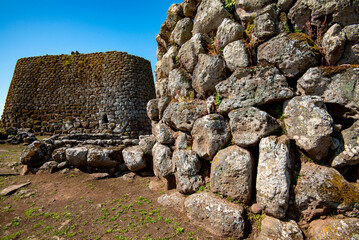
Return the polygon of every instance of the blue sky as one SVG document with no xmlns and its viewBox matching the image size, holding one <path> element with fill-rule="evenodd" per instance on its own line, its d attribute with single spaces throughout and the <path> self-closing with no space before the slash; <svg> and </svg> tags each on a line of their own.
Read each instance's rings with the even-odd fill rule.
<svg viewBox="0 0 359 240">
<path fill-rule="evenodd" d="M 44 55 L 70 54 L 72 50 L 84 53 L 112 51 L 124 51 L 150 60 L 153 70 L 156 63 L 156 47 L 155 35 L 159 33 L 161 24 L 165 21 L 168 8 L 174 3 L 178 3 L 182 1 L 168 0 L 157 0 L 153 1 L 143 0 L 131 1 L 89 0 L 85 1 L 79 0 L 46 1 L 34 0 L 0 0 L 0 114 L 1 116 L 16 63 L 19 58 Z"/>
</svg>

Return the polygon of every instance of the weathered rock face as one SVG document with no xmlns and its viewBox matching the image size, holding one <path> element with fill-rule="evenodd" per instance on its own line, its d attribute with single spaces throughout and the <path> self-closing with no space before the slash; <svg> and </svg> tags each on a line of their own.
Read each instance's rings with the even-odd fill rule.
<svg viewBox="0 0 359 240">
<path fill-rule="evenodd" d="M 201 168 L 201 163 L 198 157 L 194 151 L 190 150 L 180 150 L 175 152 L 174 152 L 172 160 L 175 167 L 177 171 L 176 172 L 177 190 L 181 193 L 186 194 L 190 194 L 196 192 L 203 183 L 202 176 L 197 174 Z"/>
<path fill-rule="evenodd" d="M 223 55 L 228 67 L 232 72 L 236 70 L 237 68 L 242 67 L 248 67 L 249 65 L 249 59 L 247 51 L 245 47 L 245 44 L 241 41 L 239 40 L 234 42 L 230 43 L 225 47 L 223 51 Z"/>
<path fill-rule="evenodd" d="M 309 232 L 310 236 L 314 239 L 320 240 L 339 239 L 357 239 L 359 236 L 359 219 L 355 218 L 341 219 L 335 219 L 329 218 L 331 219 L 320 220 L 316 220 L 311 223 L 309 228 Z"/>
<path fill-rule="evenodd" d="M 135 146 L 126 148 L 122 151 L 123 157 L 123 159 L 127 167 L 130 171 L 138 171 L 144 169 L 147 165 L 147 163 L 144 152 L 143 151 L 140 146 Z"/>
<path fill-rule="evenodd" d="M 359 117 L 359 70 L 359 12 L 358 1 L 337 0 L 280 0 L 276 1 L 270 0 L 184 0 L 166 21 L 157 37 L 159 61 L 156 65 L 157 89 L 157 102 L 149 103 L 148 114 L 151 118 L 156 144 L 153 149 L 155 174 L 168 189 L 175 189 L 179 192 L 192 195 L 185 199 L 191 203 L 189 218 L 215 234 L 232 238 L 285 239 L 300 239 L 309 238 L 302 233 L 312 220 L 326 214 L 331 209 L 346 218 L 358 215 L 359 147 L 358 139 Z M 251 206 L 249 216 L 253 224 L 251 233 L 228 234 L 235 231 L 232 218 L 219 202 L 227 203 L 217 199 L 212 200 L 212 192 L 237 203 Z M 257 231 L 259 213 L 267 215 L 258 236 L 253 236 Z M 307 162 L 319 163 L 314 169 Z M 204 190 L 210 193 L 193 194 Z M 162 131 L 157 131 L 156 126 L 161 126 Z M 193 21 L 192 33 L 188 32 Z"/>
<path fill-rule="evenodd" d="M 163 206 L 173 208 L 181 212 L 183 212 L 185 211 L 184 204 L 186 197 L 178 192 L 176 191 L 170 194 L 164 194 L 159 197 L 157 201 L 157 202 Z"/>
<path fill-rule="evenodd" d="M 326 22 L 327 24 L 332 25 L 332 23 L 338 23 L 345 26 L 350 24 L 359 23 L 359 19 L 357 11 L 359 4 L 357 1 L 349 2 L 349 3 L 345 0 L 330 0 L 323 3 L 322 1 L 318 0 L 298 0 L 295 4 L 290 10 L 288 15 L 294 25 L 295 29 L 301 30 L 305 31 L 306 24 L 308 21 L 314 26 L 321 25 L 325 16 L 331 15 L 333 17 L 330 19 L 328 18 Z"/>
<path fill-rule="evenodd" d="M 22 153 L 20 157 L 20 159 L 21 163 L 27 165 L 31 167 L 40 167 L 40 166 L 51 158 L 50 150 L 46 144 L 38 141 L 35 141 L 26 148 Z"/>
<path fill-rule="evenodd" d="M 254 160 L 250 152 L 244 149 L 237 146 L 231 146 L 218 152 L 214 158 L 211 167 L 210 184 L 211 192 L 218 193 L 224 196 L 229 197 L 234 200 L 239 200 L 246 204 L 250 203 L 252 190 L 253 164 Z"/>
<path fill-rule="evenodd" d="M 184 44 L 183 45 L 179 51 L 178 55 L 178 59 L 181 65 L 190 73 L 192 73 L 198 61 L 198 56 L 201 54 L 205 54 L 207 46 L 210 42 L 210 38 L 206 35 L 204 35 L 199 33 L 194 35 L 191 39 Z"/>
<path fill-rule="evenodd" d="M 230 138 L 230 129 L 228 124 L 225 120 L 223 116 L 216 114 L 210 114 L 212 115 L 207 115 L 201 118 L 196 121 L 190 135 L 194 136 L 193 137 L 193 144 L 192 149 L 202 158 L 208 160 L 212 159 L 219 148 L 224 146 L 228 142 Z"/>
<path fill-rule="evenodd" d="M 164 122 L 173 128 L 184 131 L 191 131 L 194 123 L 197 119 L 205 115 L 206 115 L 206 103 L 202 101 L 197 101 L 190 102 L 176 102 L 169 104 L 164 113 L 163 118 Z"/>
<path fill-rule="evenodd" d="M 269 135 L 280 127 L 276 119 L 272 117 L 265 112 L 258 109 L 254 107 L 249 107 L 247 108 L 242 108 L 235 110 L 231 111 L 228 115 L 230 119 L 230 124 L 231 130 L 233 137 L 233 142 L 237 145 L 243 147 L 248 147 L 257 145 L 261 138 L 265 137 Z"/>
<path fill-rule="evenodd" d="M 66 158 L 69 163 L 73 166 L 78 168 L 82 168 L 87 166 L 87 160 L 88 148 L 86 147 L 73 147 L 75 148 L 70 148 L 66 149 Z"/>
<path fill-rule="evenodd" d="M 335 157 L 331 165 L 332 167 L 336 167 L 336 168 L 349 165 L 355 165 L 359 163 L 359 121 L 358 121 L 353 124 L 353 126 L 343 131 L 342 130 L 342 134 L 344 142 L 344 151 L 339 154 L 339 155 Z"/>
<path fill-rule="evenodd" d="M 122 148 L 112 147 L 110 148 L 93 148 L 89 149 L 87 157 L 87 162 L 89 166 L 96 167 L 104 167 L 108 168 L 115 167 L 122 163 L 123 163 L 122 152 Z"/>
<path fill-rule="evenodd" d="M 292 176 L 291 169 L 293 165 L 293 161 L 290 155 L 290 146 L 289 139 L 284 136 L 278 138 L 271 136 L 272 137 L 263 138 L 260 143 L 259 148 L 260 148 L 257 173 L 257 181 L 256 185 L 257 193 L 257 202 L 263 206 L 266 214 L 279 218 L 285 218 L 288 206 L 290 185 Z"/>
<path fill-rule="evenodd" d="M 193 33 L 193 34 L 200 33 L 208 33 L 213 30 L 216 30 L 220 25 L 225 18 L 229 18 L 229 14 L 225 9 L 222 2 L 219 0 L 203 0 L 198 8 L 196 16 L 194 20 Z"/>
<path fill-rule="evenodd" d="M 239 68 L 226 80 L 216 85 L 216 90 L 222 99 L 222 100 L 217 110 L 220 113 L 226 113 L 234 109 L 238 108 L 265 104 L 273 102 L 280 101 L 293 97 L 293 91 L 288 86 L 286 79 L 276 68 L 268 66 L 259 66 L 252 68 Z"/>
<path fill-rule="evenodd" d="M 339 172 L 332 168 L 316 165 L 317 164 L 305 163 L 301 168 L 296 188 L 295 202 L 302 215 L 305 219 L 309 220 L 318 215 L 324 215 L 330 208 L 347 209 L 352 209 L 359 201 L 359 189 L 345 180 Z"/>
<path fill-rule="evenodd" d="M 239 238 L 243 237 L 244 233 L 245 224 L 244 215 L 244 210 L 241 206 L 228 202 L 213 195 L 207 192 L 203 192 L 194 194 L 186 198 L 185 203 L 185 207 L 188 217 L 193 221 L 206 229 L 210 232 L 216 235 L 223 237 L 232 237 Z M 224 216 L 223 212 L 227 213 Z"/>
<path fill-rule="evenodd" d="M 292 33 L 288 34 L 284 33 L 273 38 L 267 42 L 259 46 L 258 51 L 258 61 L 262 63 L 266 63 L 273 64 L 281 70 L 286 77 L 294 78 L 299 76 L 305 72 L 309 68 L 315 66 L 318 62 L 316 57 L 320 54 L 318 49 L 315 47 L 315 43 L 304 34 L 302 33 Z"/>
<path fill-rule="evenodd" d="M 314 95 L 321 96 L 327 104 L 328 103 L 341 106 L 332 114 L 342 117 L 359 119 L 359 106 L 358 102 L 359 98 L 359 85 L 357 84 L 358 80 L 359 70 L 358 66 L 340 66 L 338 67 L 317 67 L 309 69 L 298 81 L 297 87 L 300 94 L 305 95 Z"/>
<path fill-rule="evenodd" d="M 196 91 L 198 95 L 203 97 L 208 96 L 208 94 L 213 92 L 215 88 L 216 84 L 217 84 L 225 79 L 225 68 L 226 66 L 224 60 L 219 56 L 212 56 L 204 54 L 200 54 L 198 59 L 198 63 L 195 68 L 193 74 L 192 86 Z"/>
<path fill-rule="evenodd" d="M 301 97 L 295 97 L 285 104 L 284 113 L 285 117 L 284 121 L 286 126 L 287 133 L 290 138 L 295 140 L 297 145 L 305 150 L 311 158 L 320 161 L 324 160 L 327 158 L 331 144 L 332 139 L 331 135 L 333 132 L 333 120 L 330 114 L 326 111 L 326 107 L 321 98 L 314 96 L 305 96 Z"/>
<path fill-rule="evenodd" d="M 167 146 L 163 145 L 159 143 L 156 143 L 152 149 L 153 163 L 154 172 L 157 177 L 167 178 L 174 173 L 174 168 L 172 160 L 172 153 L 171 149 Z"/>
<path fill-rule="evenodd" d="M 154 136 L 152 135 L 149 135 L 145 136 L 140 136 L 139 143 L 139 145 L 141 149 L 145 154 L 152 155 L 152 149 L 156 142 L 156 140 Z"/>
<path fill-rule="evenodd" d="M 216 46 L 218 49 L 222 49 L 228 45 L 229 43 L 242 39 L 244 36 L 244 30 L 242 26 L 238 23 L 234 22 L 227 18 L 225 19 L 224 19 L 220 26 L 218 28 L 215 40 Z"/>
<path fill-rule="evenodd" d="M 267 216 L 262 220 L 261 225 L 261 230 L 259 236 L 255 239 L 258 240 L 284 240 L 289 239 L 298 240 L 302 240 L 304 239 L 303 234 L 297 223 L 293 220 L 287 221 L 282 221 L 272 217 L 268 216 Z"/>
</svg>

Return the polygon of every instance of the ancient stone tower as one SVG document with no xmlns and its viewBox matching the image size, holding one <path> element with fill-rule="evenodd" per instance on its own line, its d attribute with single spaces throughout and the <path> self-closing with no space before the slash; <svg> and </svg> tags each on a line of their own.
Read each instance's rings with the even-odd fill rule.
<svg viewBox="0 0 359 240">
<path fill-rule="evenodd" d="M 142 58 L 130 55 L 124 52 L 107 52 L 105 53 L 79 54 L 23 58 L 18 60 L 8 94 L 2 118 L 2 127 L 30 128 L 37 132 L 66 133 L 72 132 L 93 133 L 103 132 L 129 135 L 133 137 L 150 132 L 151 126 L 146 114 L 146 105 L 149 100 L 155 97 L 155 92 L 152 72 L 150 62 Z"/>
</svg>

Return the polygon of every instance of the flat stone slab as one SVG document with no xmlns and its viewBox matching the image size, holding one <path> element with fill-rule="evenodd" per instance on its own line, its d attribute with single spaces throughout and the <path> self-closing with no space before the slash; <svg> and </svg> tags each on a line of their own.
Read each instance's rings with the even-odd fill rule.
<svg viewBox="0 0 359 240">
<path fill-rule="evenodd" d="M 17 190 L 30 184 L 32 183 L 30 182 L 28 182 L 26 183 L 14 185 L 12 185 L 2 190 L 0 193 L 1 196 L 11 195 L 11 194 L 16 192 Z"/>
</svg>

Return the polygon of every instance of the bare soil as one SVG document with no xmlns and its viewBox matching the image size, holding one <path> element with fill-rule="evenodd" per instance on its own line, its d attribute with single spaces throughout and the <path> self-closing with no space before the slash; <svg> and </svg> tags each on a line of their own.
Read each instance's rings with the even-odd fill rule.
<svg viewBox="0 0 359 240">
<path fill-rule="evenodd" d="M 143 177 L 137 176 L 131 180 L 126 180 L 122 178 L 114 178 L 98 180 L 89 180 L 89 174 L 74 169 L 65 174 L 59 172 L 55 173 L 30 174 L 25 176 L 13 175 L 21 166 L 11 166 L 16 170 L 11 170 L 7 163 L 17 162 L 24 146 L 11 146 L 3 143 L 0 147 L 0 190 L 12 185 L 31 181 L 30 185 L 9 196 L 3 196 L 0 200 L 0 239 L 130 239 L 222 239 L 212 235 L 202 228 L 192 225 L 184 214 L 163 207 L 157 203 L 157 199 L 163 192 L 151 191 L 148 187 L 149 182 L 155 177 Z"/>
</svg>

